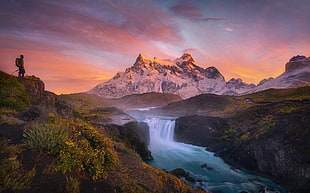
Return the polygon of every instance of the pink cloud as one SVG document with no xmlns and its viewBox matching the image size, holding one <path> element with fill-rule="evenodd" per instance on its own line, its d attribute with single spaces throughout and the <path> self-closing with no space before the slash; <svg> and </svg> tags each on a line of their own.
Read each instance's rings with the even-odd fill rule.
<svg viewBox="0 0 310 193">
<path fill-rule="evenodd" d="M 123 70 L 124 66 L 129 66 L 135 59 L 139 52 L 164 58 L 170 54 L 153 42 L 162 42 L 177 45 L 182 43 L 182 38 L 179 34 L 178 28 L 170 21 L 170 16 L 155 5 L 148 2 L 142 2 L 136 1 L 129 4 L 125 1 L 89 1 L 83 0 L 51 1 L 29 0 L 27 2 L 21 1 L 9 1 L 1 2 L 0 34 L 1 56 L 1 69 L 9 73 L 13 72 L 15 68 L 12 62 L 21 52 L 25 55 L 26 65 L 26 74 L 39 76 L 47 83 L 47 88 L 59 93 L 64 86 L 64 80 L 68 81 L 65 87 L 76 88 L 75 92 L 92 88 L 94 84 L 112 77 L 115 71 Z"/>
<path fill-rule="evenodd" d="M 225 19 L 223 18 L 213 18 L 205 17 L 204 14 L 200 13 L 203 11 L 196 6 L 194 1 L 186 0 L 181 0 L 183 1 L 178 1 L 177 4 L 171 7 L 170 10 L 174 13 L 178 15 L 192 20 L 199 21 L 225 21 Z M 226 22 L 225 23 L 226 25 Z"/>
<path fill-rule="evenodd" d="M 185 53 L 197 51 L 197 49 L 193 48 L 189 48 L 182 51 Z"/>
</svg>

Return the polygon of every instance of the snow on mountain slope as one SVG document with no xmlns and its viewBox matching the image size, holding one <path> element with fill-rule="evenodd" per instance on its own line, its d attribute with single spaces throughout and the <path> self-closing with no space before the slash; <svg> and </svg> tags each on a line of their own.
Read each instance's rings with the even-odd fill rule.
<svg viewBox="0 0 310 193">
<path fill-rule="evenodd" d="M 127 95 L 153 92 L 177 94 L 183 98 L 187 98 L 201 94 L 210 93 L 221 95 L 242 95 L 272 88 L 289 88 L 310 85 L 310 57 L 298 56 L 293 57 L 286 65 L 286 72 L 276 78 L 263 79 L 258 85 L 244 83 L 241 79 L 232 79 L 226 82 L 223 76 L 216 68 L 212 66 L 205 69 L 199 66 L 196 63 L 190 54 L 186 53 L 174 60 L 157 58 L 151 59 L 141 54 L 137 58 L 134 64 L 123 72 L 119 72 L 111 79 L 98 85 L 89 91 L 89 92 L 105 98 L 119 98 Z"/>
<path fill-rule="evenodd" d="M 215 67 L 211 67 L 204 69 L 197 65 L 190 54 L 186 53 L 183 56 L 174 60 L 162 60 L 157 58 L 151 59 L 140 54 L 136 60 L 135 64 L 123 72 L 117 73 L 113 78 L 108 81 L 98 85 L 89 92 L 107 98 L 118 98 L 127 95 L 134 94 L 138 94 L 150 92 L 170 93 L 179 95 L 183 98 L 187 98 L 193 96 L 203 93 L 220 93 L 223 88 L 226 84 L 224 78 Z"/>
<path fill-rule="evenodd" d="M 267 79 L 256 87 L 245 93 L 251 93 L 260 91 L 265 90 L 271 88 L 293 88 L 305 86 L 310 86 L 310 57 L 301 56 L 297 55 L 290 59 L 286 66 L 285 72 L 279 76 L 273 79 L 271 78 L 267 80 Z"/>
</svg>

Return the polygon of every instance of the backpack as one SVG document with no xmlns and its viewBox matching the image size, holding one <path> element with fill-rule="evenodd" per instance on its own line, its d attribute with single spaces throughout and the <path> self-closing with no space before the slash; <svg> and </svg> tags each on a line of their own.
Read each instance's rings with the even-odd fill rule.
<svg viewBox="0 0 310 193">
<path fill-rule="evenodd" d="M 17 67 L 21 67 L 21 63 L 20 58 L 16 58 L 15 63 L 15 64 Z"/>
</svg>

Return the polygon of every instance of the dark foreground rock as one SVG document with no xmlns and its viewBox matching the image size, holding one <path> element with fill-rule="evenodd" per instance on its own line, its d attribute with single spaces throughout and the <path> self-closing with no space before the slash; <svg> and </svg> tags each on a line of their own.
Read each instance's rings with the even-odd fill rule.
<svg viewBox="0 0 310 193">
<path fill-rule="evenodd" d="M 179 178 L 185 178 L 185 180 L 192 182 L 193 182 L 197 181 L 192 177 L 191 177 L 189 173 L 187 172 L 182 168 L 177 168 L 175 169 L 171 171 L 170 170 L 170 174 L 171 174 L 178 177 Z"/>
<path fill-rule="evenodd" d="M 149 143 L 149 133 L 148 127 L 146 123 L 130 122 L 130 123 L 123 125 L 105 125 L 106 130 L 110 136 L 112 136 L 118 140 L 122 141 L 126 146 L 131 148 L 137 152 L 141 157 L 144 161 L 148 161 L 153 159 L 153 158 L 150 151 L 149 151 L 147 147 Z"/>
<path fill-rule="evenodd" d="M 302 101 L 286 101 L 259 106 L 253 107 L 233 117 L 224 119 L 200 116 L 183 117 L 178 119 L 176 123 L 175 136 L 178 141 L 184 141 L 184 142 L 207 147 L 209 151 L 212 151 L 229 163 L 235 167 L 246 169 L 274 179 L 292 192 L 301 193 L 305 193 L 310 191 L 310 118 L 310 100 L 304 100 Z"/>
</svg>

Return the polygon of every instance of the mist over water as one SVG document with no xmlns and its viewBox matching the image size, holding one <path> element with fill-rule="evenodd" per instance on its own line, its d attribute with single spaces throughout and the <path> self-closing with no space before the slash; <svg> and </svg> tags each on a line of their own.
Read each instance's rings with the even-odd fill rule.
<svg viewBox="0 0 310 193">
<path fill-rule="evenodd" d="M 150 143 L 149 148 L 152 153 L 154 160 L 147 163 L 157 168 L 169 171 L 179 168 L 183 168 L 187 172 L 189 172 L 189 176 L 194 178 L 196 182 L 190 182 L 185 180 L 188 184 L 199 187 L 211 192 L 232 193 L 238 193 L 243 191 L 247 192 L 260 193 L 266 192 L 267 193 L 286 193 L 285 189 L 284 189 L 271 181 L 258 176 L 241 171 L 237 169 L 233 169 L 230 165 L 226 164 L 221 158 L 214 156 L 214 153 L 206 151 L 205 147 L 201 147 L 182 143 L 175 142 L 173 138 L 175 123 L 175 118 L 169 117 L 147 117 L 142 121 L 148 124 L 150 131 Z M 204 164 L 204 167 L 200 167 Z"/>
</svg>

